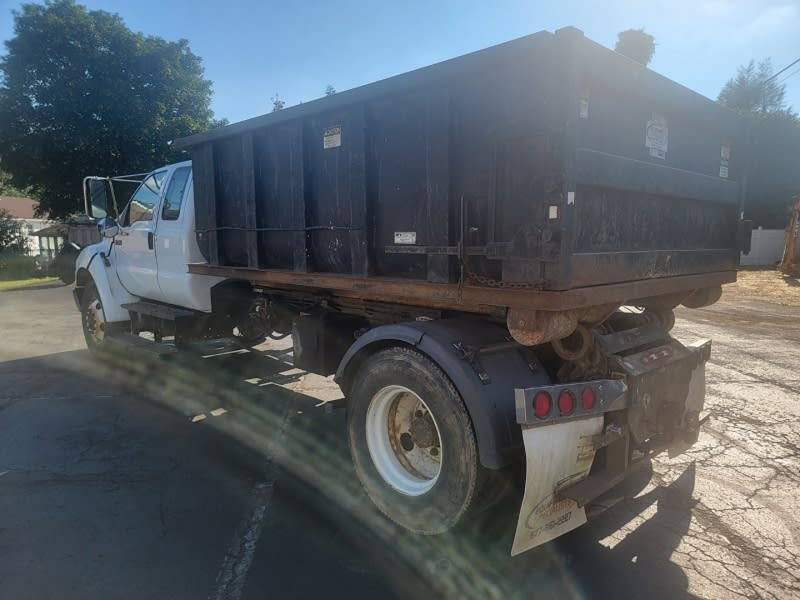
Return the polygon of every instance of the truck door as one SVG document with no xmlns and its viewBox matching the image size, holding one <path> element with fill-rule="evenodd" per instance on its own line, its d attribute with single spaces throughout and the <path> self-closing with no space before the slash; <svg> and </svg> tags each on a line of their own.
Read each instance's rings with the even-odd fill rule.
<svg viewBox="0 0 800 600">
<path fill-rule="evenodd" d="M 158 299 L 161 295 L 158 285 L 155 245 L 155 230 L 154 213 L 162 193 L 162 187 L 168 171 L 166 169 L 148 175 L 132 196 L 120 220 L 120 232 L 115 241 L 115 261 L 119 280 L 130 294 L 150 299 Z"/>
<path fill-rule="evenodd" d="M 189 259 L 187 252 L 184 200 L 191 181 L 191 166 L 188 164 L 175 167 L 169 180 L 159 214 L 156 241 L 156 251 L 159 269 L 158 278 L 164 301 L 172 304 L 183 305 L 184 288 L 186 284 L 187 266 Z"/>
<path fill-rule="evenodd" d="M 172 304 L 201 311 L 210 311 L 210 288 L 222 279 L 219 278 L 188 273 L 188 264 L 206 262 L 197 244 L 195 231 L 191 161 L 175 165 L 171 173 L 157 217 L 157 224 L 155 244 L 158 267 L 158 279 L 162 301 Z"/>
</svg>

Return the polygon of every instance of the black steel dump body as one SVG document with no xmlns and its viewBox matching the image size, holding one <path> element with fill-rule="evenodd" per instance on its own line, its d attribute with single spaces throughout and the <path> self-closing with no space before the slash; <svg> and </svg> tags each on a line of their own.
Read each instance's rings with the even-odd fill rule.
<svg viewBox="0 0 800 600">
<path fill-rule="evenodd" d="M 389 79 L 176 141 L 176 147 L 189 150 L 193 161 L 197 237 L 209 264 L 189 267 L 194 272 L 239 277 L 268 284 L 308 286 L 366 296 L 415 298 L 422 303 L 512 304 L 518 296 L 521 304 L 549 310 L 626 300 L 734 281 L 739 254 L 737 232 L 743 158 L 742 126 L 735 113 L 584 37 L 578 29 L 566 28 L 553 33 L 542 32 Z"/>
</svg>

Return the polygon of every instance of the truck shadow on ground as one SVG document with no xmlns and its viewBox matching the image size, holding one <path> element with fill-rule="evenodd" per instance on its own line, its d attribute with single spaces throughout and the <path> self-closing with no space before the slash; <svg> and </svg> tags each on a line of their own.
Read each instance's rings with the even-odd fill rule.
<svg viewBox="0 0 800 600">
<path fill-rule="evenodd" d="M 209 358 L 187 356 L 167 361 L 140 355 L 106 356 L 100 362 L 83 350 L 0 363 L 0 377 L 6 384 L 0 395 L 0 415 L 9 402 L 25 401 L 26 396 L 50 394 L 55 402 L 61 395 L 104 394 L 109 402 L 148 401 L 164 406 L 183 420 L 222 406 L 227 412 L 220 418 L 208 418 L 201 426 L 215 428 L 231 447 L 244 447 L 246 452 L 226 451 L 226 462 L 244 460 L 256 478 L 266 463 L 279 467 L 267 528 L 249 573 L 244 597 L 260 597 L 270 591 L 301 597 L 319 587 L 320 578 L 330 577 L 329 590 L 334 597 L 360 588 L 347 581 L 368 578 L 370 593 L 393 596 L 608 598 L 631 597 L 678 598 L 687 596 L 688 577 L 670 557 L 689 530 L 695 474 L 693 465 L 669 487 L 657 486 L 636 497 L 648 479 L 628 482 L 630 496 L 583 527 L 555 541 L 513 558 L 509 555 L 519 503 L 513 492 L 469 523 L 441 536 L 421 537 L 410 535 L 380 516 L 364 494 L 350 463 L 343 411 L 327 412 L 316 407 L 318 399 L 276 384 L 295 381 L 302 373 L 293 373 L 288 350 L 231 354 Z M 295 538 L 304 572 L 317 574 L 308 581 L 281 582 L 287 550 L 277 546 L 282 526 L 284 538 Z M 642 521 L 625 535 L 614 535 L 632 521 Z"/>
<path fill-rule="evenodd" d="M 627 498 L 582 529 L 578 529 L 555 543 L 566 556 L 587 597 L 617 597 L 679 598 L 687 595 L 688 578 L 681 568 L 671 560 L 673 553 L 690 530 L 695 479 L 695 467 L 693 463 L 670 486 L 657 486 L 641 495 Z M 620 529 L 640 517 L 647 518 L 625 535 L 620 535 Z M 600 542 L 614 534 L 619 537 L 611 547 Z"/>
</svg>

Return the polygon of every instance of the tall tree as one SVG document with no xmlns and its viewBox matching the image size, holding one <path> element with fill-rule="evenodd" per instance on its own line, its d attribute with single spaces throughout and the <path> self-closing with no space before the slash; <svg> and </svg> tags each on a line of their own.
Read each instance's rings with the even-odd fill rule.
<svg viewBox="0 0 800 600">
<path fill-rule="evenodd" d="M 757 64 L 751 59 L 748 64 L 739 67 L 736 76 L 728 80 L 722 89 L 718 97 L 720 103 L 742 114 L 751 114 L 758 113 L 763 114 L 786 112 L 785 93 L 785 85 L 772 78 L 773 72 L 771 59 L 767 58 Z"/>
<path fill-rule="evenodd" d="M 117 14 L 88 9 L 72 0 L 48 0 L 43 4 L 25 4 L 14 12 L 14 37 L 6 42 L 7 53 L 0 61 L 0 153 L 3 166 L 12 176 L 12 182 L 17 188 L 30 189 L 39 202 L 40 211 L 57 219 L 80 209 L 81 179 L 87 174 L 118 174 L 145 171 L 176 158 L 170 147 L 171 140 L 216 126 L 210 106 L 212 83 L 203 77 L 201 59 L 192 53 L 186 40 L 173 42 L 131 31 Z"/>
<path fill-rule="evenodd" d="M 646 66 L 653 58 L 655 51 L 655 38 L 651 35 L 645 32 L 644 28 L 638 29 L 630 29 L 620 32 L 615 47 L 615 51 L 628 57 Z"/>
<path fill-rule="evenodd" d="M 757 226 L 780 229 L 786 226 L 789 206 L 793 197 L 800 193 L 800 121 L 791 107 L 785 102 L 785 86 L 772 76 L 773 70 L 769 58 L 757 63 L 753 60 L 739 67 L 735 76 L 724 85 L 718 97 L 720 103 L 745 116 L 748 120 L 747 187 L 745 195 L 745 214 Z"/>
<path fill-rule="evenodd" d="M 331 96 L 335 94 L 336 94 L 336 90 L 334 86 L 331 84 L 327 84 L 326 88 L 325 89 L 325 96 Z"/>
</svg>

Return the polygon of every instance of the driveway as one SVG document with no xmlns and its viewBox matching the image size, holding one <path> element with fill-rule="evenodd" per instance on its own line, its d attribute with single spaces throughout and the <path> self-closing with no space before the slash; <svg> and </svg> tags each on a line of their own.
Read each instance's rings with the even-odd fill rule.
<svg viewBox="0 0 800 600">
<path fill-rule="evenodd" d="M 513 497 L 476 521 L 440 537 L 414 537 L 396 529 L 377 514 L 362 493 L 348 460 L 342 412 L 324 408 L 324 402 L 340 396 L 330 381 L 293 368 L 287 343 L 265 344 L 255 353 L 230 353 L 207 358 L 188 354 L 168 361 L 127 353 L 94 358 L 84 348 L 79 322 L 68 288 L 0 292 L 0 598 L 130 598 L 403 597 L 412 596 L 600 598 L 625 597 L 787 598 L 800 595 L 800 402 L 800 309 L 728 294 L 707 310 L 680 310 L 674 333 L 683 340 L 710 337 L 715 341 L 708 371 L 707 408 L 713 413 L 696 446 L 683 456 L 656 458 L 651 469 L 625 485 L 630 497 L 587 525 L 559 540 L 511 559 L 508 555 L 516 516 Z"/>
</svg>

